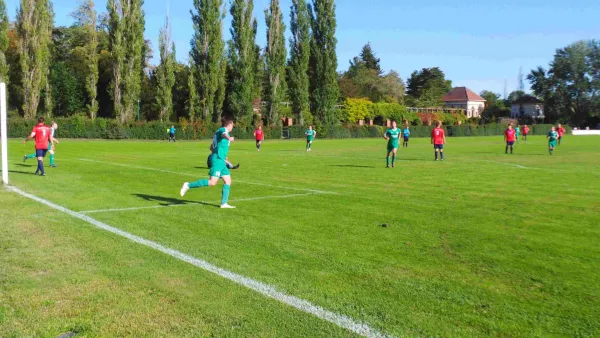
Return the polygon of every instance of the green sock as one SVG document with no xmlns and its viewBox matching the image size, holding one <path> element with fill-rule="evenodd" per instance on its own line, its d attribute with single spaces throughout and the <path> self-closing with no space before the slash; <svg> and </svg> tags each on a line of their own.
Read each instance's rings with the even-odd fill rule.
<svg viewBox="0 0 600 338">
<path fill-rule="evenodd" d="M 389 166 L 390 164 L 390 157 L 388 157 L 390 156 L 386 157 L 386 166 Z"/>
<path fill-rule="evenodd" d="M 195 182 L 189 183 L 189 187 L 192 188 L 198 188 L 205 187 L 209 186 L 209 182 L 207 179 L 203 179 Z"/>
<path fill-rule="evenodd" d="M 396 160 L 396 156 L 394 155 L 393 154 L 392 160 L 392 164 L 395 165 Z"/>
<path fill-rule="evenodd" d="M 26 155 L 26 158 L 29 159 L 36 158 L 36 154 L 30 154 Z"/>
<path fill-rule="evenodd" d="M 230 190 L 230 185 L 225 184 L 223 187 L 222 192 L 222 196 L 221 205 L 223 205 L 227 204 L 229 198 Z"/>
<path fill-rule="evenodd" d="M 53 166 L 54 164 L 54 156 L 55 156 L 54 154 L 50 154 L 49 158 L 50 162 L 50 165 Z"/>
</svg>

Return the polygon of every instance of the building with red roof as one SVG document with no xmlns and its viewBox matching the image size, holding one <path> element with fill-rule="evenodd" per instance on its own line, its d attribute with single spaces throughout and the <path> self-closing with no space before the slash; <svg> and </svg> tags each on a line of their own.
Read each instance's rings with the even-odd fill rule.
<svg viewBox="0 0 600 338">
<path fill-rule="evenodd" d="M 456 109 L 464 109 L 465 113 L 468 118 L 476 117 L 480 117 L 484 110 L 485 106 L 486 100 L 474 92 L 469 89 L 465 87 L 455 87 L 449 92 L 443 96 L 442 100 L 446 107 Z"/>
</svg>

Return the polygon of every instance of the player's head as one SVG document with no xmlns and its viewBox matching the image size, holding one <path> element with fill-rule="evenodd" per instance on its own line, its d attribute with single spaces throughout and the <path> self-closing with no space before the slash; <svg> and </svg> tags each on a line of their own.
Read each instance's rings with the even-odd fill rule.
<svg viewBox="0 0 600 338">
<path fill-rule="evenodd" d="M 513 125 L 511 124 L 509 124 L 508 127 L 509 131 L 511 129 L 513 129 Z"/>
<path fill-rule="evenodd" d="M 224 117 L 222 120 L 222 126 L 226 128 L 229 132 L 230 131 L 233 129 L 234 123 L 232 118 L 228 117 Z"/>
<path fill-rule="evenodd" d="M 525 129 L 527 126 L 528 125 L 524 125 Z"/>
<path fill-rule="evenodd" d="M 43 124 L 45 121 L 46 120 L 42 117 L 39 117 L 38 120 L 38 124 Z"/>
<path fill-rule="evenodd" d="M 54 121 L 51 122 L 51 126 L 53 129 L 57 129 L 58 127 L 57 123 Z"/>
<path fill-rule="evenodd" d="M 262 130 L 262 125 L 259 125 L 258 128 L 260 130 Z"/>
<path fill-rule="evenodd" d="M 313 126 L 311 125 L 309 125 L 309 130 L 312 130 L 313 128 Z"/>
<path fill-rule="evenodd" d="M 558 128 L 561 128 L 562 126 L 562 124 L 558 124 Z"/>
<path fill-rule="evenodd" d="M 556 131 L 556 127 L 554 126 L 552 126 L 551 130 L 554 131 Z"/>
<path fill-rule="evenodd" d="M 394 121 L 392 121 L 392 126 L 394 129 L 397 128 L 397 123 L 394 119 Z"/>
<path fill-rule="evenodd" d="M 435 126 L 439 128 L 440 126 L 441 128 L 441 123 L 442 125 L 441 121 L 436 121 L 436 122 Z"/>
</svg>

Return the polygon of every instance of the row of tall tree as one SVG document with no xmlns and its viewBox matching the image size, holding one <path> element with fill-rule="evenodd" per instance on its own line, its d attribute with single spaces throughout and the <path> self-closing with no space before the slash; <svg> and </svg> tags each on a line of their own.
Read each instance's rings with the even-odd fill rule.
<svg viewBox="0 0 600 338">
<path fill-rule="evenodd" d="M 158 51 L 161 62 L 155 67 L 148 63 L 153 54 L 150 43 L 144 39 L 145 22 L 142 0 L 108 0 L 106 12 L 98 15 L 93 0 L 81 0 L 78 8 L 72 15 L 75 22 L 71 27 L 53 27 L 54 16 L 51 0 L 21 0 L 15 22 L 9 22 L 5 1 L 0 0 L 0 78 L 9 84 L 10 105 L 28 119 L 40 114 L 65 116 L 83 112 L 91 118 L 99 116 L 116 118 L 122 123 L 131 122 L 140 116 L 146 119 L 176 120 L 181 117 L 218 121 L 224 113 L 244 123 L 252 123 L 255 109 L 261 99 L 265 104 L 260 108 L 267 123 L 276 124 L 280 120 L 282 101 L 289 101 L 299 121 L 313 118 L 324 123 L 332 123 L 339 92 L 337 73 L 335 0 L 292 0 L 290 22 L 291 38 L 285 42 L 286 23 L 278 0 L 271 0 L 265 14 L 267 45 L 263 48 L 256 44 L 257 20 L 253 15 L 254 0 L 231 0 L 227 14 L 223 0 L 195 0 L 190 12 L 194 30 L 188 64 L 178 63 L 168 16 L 160 31 Z M 231 17 L 231 40 L 223 41 L 223 22 L 228 13 Z"/>
</svg>

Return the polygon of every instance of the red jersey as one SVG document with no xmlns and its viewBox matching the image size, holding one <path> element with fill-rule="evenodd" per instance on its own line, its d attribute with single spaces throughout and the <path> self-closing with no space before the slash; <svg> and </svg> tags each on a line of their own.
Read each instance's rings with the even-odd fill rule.
<svg viewBox="0 0 600 338">
<path fill-rule="evenodd" d="M 264 137 L 264 131 L 259 129 L 255 131 L 255 136 L 257 141 L 262 141 Z"/>
<path fill-rule="evenodd" d="M 434 128 L 432 132 L 432 136 L 435 145 L 440 145 L 444 144 L 444 140 L 445 134 L 444 130 L 441 128 Z"/>
<path fill-rule="evenodd" d="M 561 127 L 560 128 L 559 127 L 557 131 L 560 138 L 561 137 L 562 137 L 565 131 L 565 129 Z"/>
<path fill-rule="evenodd" d="M 523 130 L 523 134 L 525 135 L 529 135 L 528 134 L 530 130 L 528 127 L 525 127 Z"/>
<path fill-rule="evenodd" d="M 32 133 L 34 133 L 35 141 L 35 148 L 39 150 L 47 150 L 50 142 L 51 132 L 50 127 L 47 126 L 43 124 L 38 124 L 32 129 Z"/>
<path fill-rule="evenodd" d="M 505 137 L 507 142 L 515 142 L 516 140 L 516 131 L 513 129 L 507 129 L 505 132 Z"/>
</svg>

